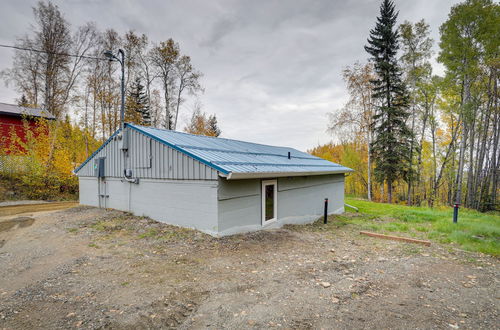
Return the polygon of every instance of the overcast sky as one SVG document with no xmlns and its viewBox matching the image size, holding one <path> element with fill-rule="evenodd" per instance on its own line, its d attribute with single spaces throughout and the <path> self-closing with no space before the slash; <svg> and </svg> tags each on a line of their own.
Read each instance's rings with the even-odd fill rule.
<svg viewBox="0 0 500 330">
<path fill-rule="evenodd" d="M 379 10 L 380 0 L 335 0 L 227 1 L 220 0 L 178 1 L 154 0 L 147 1 L 107 0 L 66 0 L 56 2 L 73 28 L 93 20 L 101 30 L 112 27 L 121 33 L 131 30 L 148 35 L 151 41 L 158 42 L 171 37 L 179 43 L 182 52 L 191 56 L 195 67 L 204 73 L 203 84 L 205 92 L 200 99 L 207 113 L 216 113 L 224 137 L 269 144 L 290 146 L 304 151 L 313 147 L 330 141 L 331 137 L 325 132 L 327 125 L 327 113 L 340 108 L 348 97 L 341 76 L 342 68 L 357 61 L 366 61 L 367 55 L 363 48 Z M 446 19 L 452 5 L 458 2 L 450 0 L 398 0 L 396 6 L 400 13 L 398 23 L 408 20 L 415 22 L 423 18 L 430 24 L 433 38 L 438 41 L 438 28 Z M 17 37 L 28 32 L 33 18 L 31 9 L 37 1 L 2 0 L 0 39 L 1 44 L 14 44 Z M 18 96 L 15 90 L 0 83 L 0 102 L 14 103 Z M 10 67 L 13 51 L 0 47 L 0 70 Z M 183 123 L 188 120 L 191 101 L 187 103 L 180 116 Z M 436 64 L 435 68 L 439 73 L 443 69 Z"/>
</svg>

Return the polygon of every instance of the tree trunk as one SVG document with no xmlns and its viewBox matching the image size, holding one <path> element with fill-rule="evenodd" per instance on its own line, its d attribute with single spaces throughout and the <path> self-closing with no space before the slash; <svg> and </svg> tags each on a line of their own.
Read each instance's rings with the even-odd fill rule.
<svg viewBox="0 0 500 330">
<path fill-rule="evenodd" d="M 434 202 L 436 198 L 436 182 L 437 168 L 436 147 L 436 140 L 435 135 L 436 129 L 434 119 L 432 119 L 431 122 L 431 132 L 432 142 L 433 164 L 433 174 L 432 179 L 431 190 L 429 199 L 428 204 L 431 209 L 434 205 Z"/>
<path fill-rule="evenodd" d="M 388 203 L 392 203 L 393 184 L 392 180 L 388 180 L 387 183 L 388 199 Z"/>
<path fill-rule="evenodd" d="M 467 175 L 467 188 L 466 207 L 472 207 L 474 200 L 473 190 L 474 178 L 474 173 L 475 169 L 473 165 L 474 165 L 474 155 L 475 133 L 475 120 L 473 120 L 469 131 L 469 163 Z"/>
<path fill-rule="evenodd" d="M 464 112 L 467 110 L 466 107 L 468 105 L 470 97 L 470 83 L 467 77 L 465 77 L 464 82 L 464 96 L 462 100 L 461 109 L 463 120 L 463 126 L 461 142 L 459 154 L 459 161 L 456 179 L 456 187 L 455 196 L 454 200 L 455 204 L 461 204 L 462 198 L 462 186 L 464 165 L 468 134 L 468 121 L 467 114 Z"/>
<path fill-rule="evenodd" d="M 407 190 L 408 188 L 407 199 L 407 205 L 411 205 L 412 203 L 412 186 L 413 184 L 412 179 L 413 159 L 413 152 L 415 136 L 414 137 L 415 125 L 415 110 L 413 106 L 412 108 L 412 124 L 411 128 L 412 136 L 410 144 L 410 156 L 409 154 L 410 163 L 409 165 L 410 171 L 408 179 L 408 183 Z"/>
<path fill-rule="evenodd" d="M 500 173 L 500 149 L 497 147 L 500 142 L 500 113 L 498 105 L 498 98 L 497 83 L 495 79 L 493 97 L 494 95 L 495 104 L 494 108 L 496 111 L 495 115 L 494 132 L 493 148 L 491 166 L 490 165 L 489 181 L 492 187 L 491 194 L 491 200 L 493 204 L 491 209 L 497 209 L 497 190 Z"/>
<path fill-rule="evenodd" d="M 165 114 L 166 118 L 165 119 L 166 123 L 165 124 L 165 128 L 169 130 L 171 129 L 170 112 L 170 99 L 168 93 L 168 84 L 166 83 L 164 83 L 164 87 L 165 109 Z"/>
<path fill-rule="evenodd" d="M 423 120 L 421 134 L 419 145 L 420 146 L 418 156 L 417 167 L 416 184 L 420 184 L 421 175 L 422 155 L 423 144 L 424 140 L 426 127 L 429 114 L 429 106 L 427 102 Z M 420 193 L 417 193 L 416 199 L 417 205 L 420 205 L 421 200 Z M 418 192 L 420 187 L 418 185 L 417 188 L 417 192 Z"/>
<path fill-rule="evenodd" d="M 458 128 L 460 124 L 460 121 L 459 121 L 453 131 L 451 141 L 449 145 L 445 156 L 440 168 L 439 173 L 436 178 L 434 183 L 433 192 L 431 195 L 433 196 L 432 205 L 437 198 L 437 193 L 440 186 L 440 182 L 443 175 L 443 172 L 446 166 L 450 159 L 452 158 L 454 162 L 454 157 L 451 157 L 455 144 L 454 143 L 458 133 Z M 435 146 L 435 138 L 433 134 L 434 144 Z M 451 195 L 448 199 L 449 202 L 451 199 Z M 452 128 L 453 130 L 453 126 L 452 124 Z"/>
<path fill-rule="evenodd" d="M 367 196 L 369 201 L 372 201 L 372 192 L 371 173 L 371 134 L 369 130 L 368 132 L 368 142 L 367 149 L 368 153 L 367 158 Z"/>
</svg>

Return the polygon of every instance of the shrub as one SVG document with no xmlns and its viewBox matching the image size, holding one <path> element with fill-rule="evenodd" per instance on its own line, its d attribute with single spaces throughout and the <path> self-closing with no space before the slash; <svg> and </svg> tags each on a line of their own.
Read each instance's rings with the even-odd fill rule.
<svg viewBox="0 0 500 330">
<path fill-rule="evenodd" d="M 76 199 L 78 191 L 78 179 L 73 173 L 73 169 L 87 158 L 90 152 L 98 147 L 98 142 L 78 127 L 70 123 L 69 119 L 62 121 L 49 121 L 45 119 L 36 119 L 36 125 L 30 125 L 26 120 L 24 124 L 25 138 L 18 136 L 15 131 L 11 132 L 9 147 L 3 147 L 0 152 L 0 178 L 4 181 L 10 182 L 11 189 L 16 190 L 11 195 L 15 198 L 44 199 Z M 3 195 L 4 199 L 9 197 Z"/>
</svg>

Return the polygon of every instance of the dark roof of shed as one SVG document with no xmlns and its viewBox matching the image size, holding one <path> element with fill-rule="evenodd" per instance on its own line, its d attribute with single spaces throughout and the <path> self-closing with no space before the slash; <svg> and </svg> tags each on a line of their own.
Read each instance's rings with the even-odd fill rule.
<svg viewBox="0 0 500 330">
<path fill-rule="evenodd" d="M 2 103 L 0 101 L 0 114 L 4 114 L 16 116 L 21 116 L 25 115 L 28 116 L 41 117 L 49 119 L 55 119 L 55 117 L 48 111 L 37 108 L 32 108 L 20 106 L 12 104 Z"/>
</svg>

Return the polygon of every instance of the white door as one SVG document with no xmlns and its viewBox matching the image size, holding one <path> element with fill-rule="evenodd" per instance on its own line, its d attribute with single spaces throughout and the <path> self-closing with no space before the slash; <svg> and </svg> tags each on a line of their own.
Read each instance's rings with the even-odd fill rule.
<svg viewBox="0 0 500 330">
<path fill-rule="evenodd" d="M 277 220 L 277 180 L 263 180 L 262 183 L 262 224 L 263 226 Z"/>
</svg>

